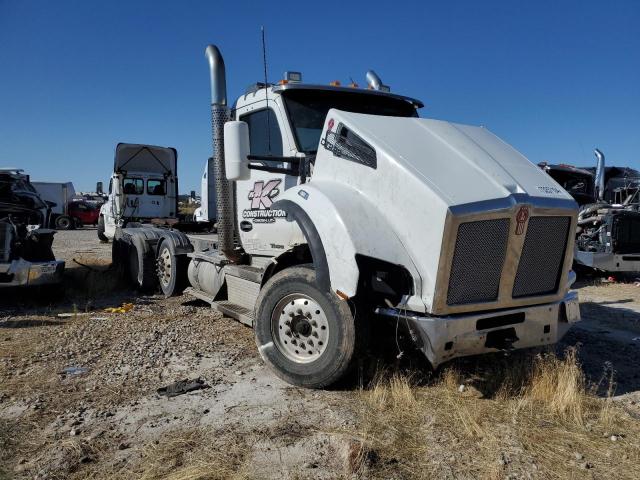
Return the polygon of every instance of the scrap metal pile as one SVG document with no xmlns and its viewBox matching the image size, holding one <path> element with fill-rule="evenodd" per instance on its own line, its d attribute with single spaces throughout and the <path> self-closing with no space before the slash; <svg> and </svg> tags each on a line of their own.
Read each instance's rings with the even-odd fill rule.
<svg viewBox="0 0 640 480">
<path fill-rule="evenodd" d="M 17 169 L 0 169 L 0 286 L 29 285 L 48 283 L 56 283 L 61 280 L 64 263 L 55 261 L 52 246 L 54 231 L 48 229 L 38 228 L 46 223 L 49 207 L 39 196 L 29 181 L 29 177 Z"/>
</svg>

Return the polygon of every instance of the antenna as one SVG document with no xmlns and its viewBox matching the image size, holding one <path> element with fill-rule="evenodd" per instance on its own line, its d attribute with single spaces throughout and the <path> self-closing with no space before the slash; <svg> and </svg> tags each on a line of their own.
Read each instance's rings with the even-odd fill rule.
<svg viewBox="0 0 640 480">
<path fill-rule="evenodd" d="M 271 145 L 270 114 L 268 102 L 268 93 L 267 70 L 266 51 L 266 47 L 264 26 L 261 26 L 262 48 L 263 57 L 264 77 L 266 105 L 267 136 L 268 142 L 268 153 L 271 154 Z"/>
</svg>

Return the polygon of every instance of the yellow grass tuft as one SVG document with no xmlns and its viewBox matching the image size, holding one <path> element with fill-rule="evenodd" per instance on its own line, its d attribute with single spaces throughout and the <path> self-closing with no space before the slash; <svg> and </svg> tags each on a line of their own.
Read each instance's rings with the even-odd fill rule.
<svg viewBox="0 0 640 480">
<path fill-rule="evenodd" d="M 640 444 L 635 439 L 640 438 L 640 426 L 610 398 L 598 398 L 589 390 L 574 349 L 568 350 L 561 359 L 551 353 L 534 357 L 523 355 L 504 362 L 496 361 L 495 367 L 470 380 L 461 372 L 451 367 L 444 370 L 431 386 L 417 386 L 407 377 L 398 374 L 378 375 L 371 386 L 361 392 L 362 406 L 359 412 L 359 424 L 351 434 L 362 443 L 358 471 L 361 478 L 437 478 L 441 477 L 486 478 L 504 478 L 512 474 L 519 477 L 566 478 L 584 476 L 586 469 L 596 468 L 598 473 L 619 479 L 635 479 L 635 467 L 640 461 Z M 610 440 L 611 432 L 626 432 L 615 443 Z M 366 458 L 376 458 L 376 462 L 365 462 Z"/>
<path fill-rule="evenodd" d="M 585 420 L 586 402 L 591 399 L 587 395 L 585 378 L 576 357 L 575 349 L 568 349 L 564 359 L 559 359 L 554 354 L 536 358 L 528 384 L 523 394 L 524 399 L 537 403 L 565 420 L 570 420 L 582 426 Z"/>
</svg>

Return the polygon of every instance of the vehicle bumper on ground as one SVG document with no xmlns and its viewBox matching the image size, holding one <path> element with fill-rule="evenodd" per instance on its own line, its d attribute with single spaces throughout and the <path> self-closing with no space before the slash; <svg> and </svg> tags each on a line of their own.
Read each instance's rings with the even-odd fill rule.
<svg viewBox="0 0 640 480">
<path fill-rule="evenodd" d="M 488 312 L 441 317 L 425 316 L 399 309 L 381 308 L 376 313 L 397 319 L 409 329 L 412 337 L 434 367 L 453 358 L 504 350 L 519 349 L 552 344 L 560 340 L 573 324 L 581 319 L 577 292 L 570 291 L 561 301 L 539 305 Z"/>
<path fill-rule="evenodd" d="M 0 264 L 0 287 L 31 286 L 54 284 L 61 283 L 65 265 L 65 261 L 32 262 L 21 259 L 15 260 L 10 263 L 4 263 Z"/>
<path fill-rule="evenodd" d="M 610 272 L 640 272 L 640 254 L 619 254 L 575 251 L 575 259 L 578 263 L 594 269 Z"/>
</svg>

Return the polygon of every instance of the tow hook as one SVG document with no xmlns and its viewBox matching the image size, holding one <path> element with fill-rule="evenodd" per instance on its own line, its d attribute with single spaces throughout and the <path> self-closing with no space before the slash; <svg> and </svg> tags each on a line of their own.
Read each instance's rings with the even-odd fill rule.
<svg viewBox="0 0 640 480">
<path fill-rule="evenodd" d="M 515 328 L 514 327 L 492 331 L 487 334 L 485 345 L 486 348 L 493 348 L 498 350 L 507 351 L 515 350 L 514 349 L 513 343 L 519 341 L 519 339 L 516 334 Z"/>
</svg>

